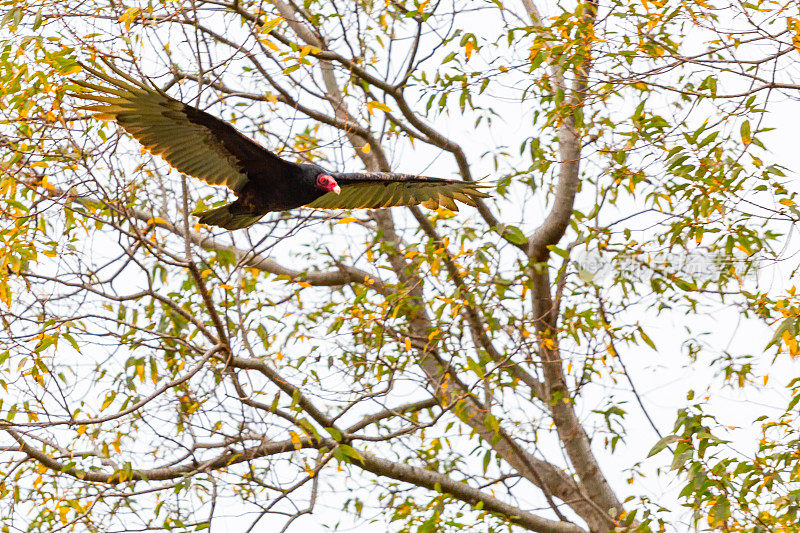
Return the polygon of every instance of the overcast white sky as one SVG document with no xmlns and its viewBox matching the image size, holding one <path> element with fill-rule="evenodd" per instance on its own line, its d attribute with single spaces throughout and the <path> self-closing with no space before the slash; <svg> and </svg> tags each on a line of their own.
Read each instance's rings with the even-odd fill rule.
<svg viewBox="0 0 800 533">
<path fill-rule="evenodd" d="M 646 347 L 639 347 L 620 354 L 650 414 L 663 434 L 669 434 L 678 408 L 684 406 L 687 391 L 694 388 L 701 396 L 712 381 L 714 370 L 706 361 L 692 366 L 688 365 L 681 346 L 685 325 L 714 332 L 705 339 L 709 345 L 739 353 L 761 354 L 773 331 L 756 320 L 741 320 L 736 310 L 719 307 L 715 312 L 699 316 L 646 316 L 647 330 L 659 349 L 655 352 Z M 643 459 L 658 437 L 648 424 L 625 383 L 620 381 L 618 389 L 598 388 L 592 392 L 594 398 L 585 398 L 580 406 L 587 414 L 593 409 L 604 405 L 605 396 L 612 390 L 617 400 L 626 399 L 628 436 L 623 448 L 612 456 L 604 451 L 599 441 L 595 447 L 605 472 L 620 496 L 644 494 L 679 512 L 676 495 L 678 484 L 670 482 L 670 475 L 656 476 L 653 469 L 670 463 L 665 453 L 645 461 L 645 470 L 649 475 L 628 486 L 626 470 Z M 787 397 L 785 383 L 793 376 L 800 375 L 800 363 L 783 360 L 770 371 L 771 378 L 767 386 L 760 389 L 715 389 L 711 391 L 711 404 L 720 421 L 739 428 L 731 433 L 734 448 L 746 454 L 757 442 L 760 427 L 752 421 L 762 414 L 784 409 Z M 797 147 L 797 118 L 800 114 L 800 108 L 795 101 L 774 99 L 764 124 L 776 129 L 762 138 L 777 160 L 792 171 L 800 167 L 800 151 Z M 451 161 L 427 149 L 411 152 L 406 148 L 392 158 L 397 171 L 422 171 L 431 175 L 452 176 Z M 339 497 L 320 501 L 314 514 L 297 519 L 290 531 L 321 532 L 342 518 L 340 507 L 347 494 L 340 492 Z M 464 145 L 468 154 L 480 154 L 487 148 L 487 139 L 471 134 L 471 125 L 452 117 L 437 121 L 437 127 Z M 757 281 L 762 288 L 790 287 L 798 281 L 789 279 L 789 266 L 777 264 L 761 272 Z M 505 113 L 499 108 L 503 131 L 522 132 L 527 126 L 514 103 L 510 102 Z M 249 525 L 251 517 L 233 518 L 229 516 L 213 525 L 215 531 L 238 531 Z M 382 521 L 375 524 L 361 523 L 340 530 L 364 533 L 387 530 Z M 471 159 L 478 176 L 493 175 L 492 161 Z M 273 518 L 266 518 L 257 531 L 272 531 Z M 487 22 L 482 14 L 473 20 L 476 27 L 485 26 Z M 787 243 L 789 253 L 800 249 L 795 240 Z M 758 363 L 764 367 L 768 366 L 772 356 L 765 355 Z M 584 211 L 587 206 L 578 204 L 577 208 Z"/>
</svg>

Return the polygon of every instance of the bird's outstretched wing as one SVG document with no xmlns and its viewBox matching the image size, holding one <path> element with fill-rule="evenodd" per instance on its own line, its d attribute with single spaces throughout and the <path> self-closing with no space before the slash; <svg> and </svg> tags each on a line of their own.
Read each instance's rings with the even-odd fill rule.
<svg viewBox="0 0 800 533">
<path fill-rule="evenodd" d="M 441 206 L 457 212 L 456 201 L 472 206 L 476 206 L 476 199 L 491 196 L 482 190 L 490 186 L 484 184 L 405 174 L 374 172 L 365 173 L 338 173 L 333 175 L 341 190 L 339 196 L 329 192 L 306 206 L 314 208 L 329 209 L 385 208 L 395 206 L 408 206 L 421 204 L 431 210 Z"/>
<path fill-rule="evenodd" d="M 84 65 L 82 69 L 109 84 L 101 85 L 82 80 L 72 80 L 83 89 L 72 96 L 98 103 L 78 108 L 94 112 L 95 116 L 103 120 L 114 120 L 151 152 L 160 156 L 179 172 L 203 180 L 212 185 L 224 185 L 236 192 L 240 191 L 255 170 L 259 176 L 273 176 L 278 179 L 291 173 L 296 165 L 280 158 L 245 136 L 228 123 L 205 112 L 176 100 L 157 89 L 135 79 L 107 63 L 108 67 L 119 77 L 113 77 Z"/>
</svg>

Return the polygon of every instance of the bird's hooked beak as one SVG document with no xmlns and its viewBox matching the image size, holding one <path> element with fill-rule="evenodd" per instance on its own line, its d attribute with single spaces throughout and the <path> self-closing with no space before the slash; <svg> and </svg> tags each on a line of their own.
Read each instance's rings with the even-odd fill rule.
<svg viewBox="0 0 800 533">
<path fill-rule="evenodd" d="M 330 191 L 338 195 L 341 193 L 341 189 L 339 185 L 337 183 Z"/>
</svg>

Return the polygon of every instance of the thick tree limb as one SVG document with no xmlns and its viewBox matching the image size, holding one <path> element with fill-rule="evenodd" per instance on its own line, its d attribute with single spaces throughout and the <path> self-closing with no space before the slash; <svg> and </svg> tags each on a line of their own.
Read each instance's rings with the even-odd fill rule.
<svg viewBox="0 0 800 533">
<path fill-rule="evenodd" d="M 200 472 L 228 468 L 233 465 L 300 449 L 317 448 L 335 449 L 340 443 L 332 439 L 311 439 L 307 437 L 265 443 L 238 451 L 227 451 L 215 458 L 196 465 L 180 465 L 144 470 L 136 470 L 127 472 L 113 471 L 84 471 L 57 461 L 45 452 L 34 447 L 15 429 L 4 429 L 18 444 L 18 451 L 39 462 L 52 471 L 62 473 L 83 481 L 105 484 L 115 484 L 133 481 L 161 481 L 185 477 Z M 506 503 L 463 482 L 456 481 L 449 476 L 425 469 L 384 459 L 363 450 L 358 450 L 364 461 L 353 460 L 352 465 L 378 475 L 450 495 L 459 500 L 473 505 L 482 503 L 483 509 L 500 515 L 528 530 L 541 533 L 586 533 L 584 529 L 573 524 L 543 518 Z"/>
<path fill-rule="evenodd" d="M 569 504 L 576 512 L 587 520 L 591 520 L 596 511 L 590 503 L 586 502 L 569 475 L 551 464 L 540 460 L 527 453 L 505 431 L 492 429 L 485 421 L 487 411 L 474 397 L 468 389 L 449 369 L 449 365 L 441 359 L 432 342 L 421 349 L 419 365 L 425 373 L 434 394 L 442 405 L 453 405 L 455 414 L 494 448 L 495 452 L 530 481 L 541 488 L 548 495 L 552 495 Z M 394 272 L 409 291 L 409 297 L 418 309 L 414 315 L 407 318 L 413 336 L 426 339 L 434 327 L 425 309 L 421 280 L 409 271 L 407 261 L 398 253 L 389 253 L 388 258 Z M 295 7 L 278 0 L 274 4 L 298 37 L 309 44 L 324 50 L 325 44 L 297 20 Z M 350 116 L 334 76 L 332 66 L 328 60 L 319 60 L 328 96 L 335 108 L 336 116 Z M 388 163 L 382 151 L 372 151 L 367 155 L 359 150 L 361 138 L 350 132 L 346 132 L 351 143 L 367 169 L 389 171 Z M 384 241 L 396 250 L 400 242 L 396 234 L 391 213 L 387 210 L 376 210 L 372 216 L 383 233 Z M 403 111 L 404 100 L 400 98 L 397 102 L 403 114 L 416 128 L 418 124 L 425 127 L 409 109 Z M 461 151 L 459 165 L 466 174 L 465 179 L 471 179 L 466 159 Z M 451 143 L 447 148 L 461 150 Z M 428 130 L 435 135 L 439 134 L 433 130 Z"/>
<path fill-rule="evenodd" d="M 499 353 L 484 329 L 484 322 L 479 313 L 472 305 L 465 304 L 466 311 L 465 315 L 470 326 L 470 330 L 476 341 L 476 344 L 482 347 L 490 357 L 512 375 L 528 386 L 534 395 L 540 399 L 545 398 L 545 385 L 515 362 Z M 451 256 L 430 220 L 426 217 L 418 207 L 414 206 L 410 208 L 414 216 L 427 236 L 438 245 L 443 247 L 444 262 L 451 280 L 460 288 L 466 291 L 468 289 L 458 269 L 453 262 Z"/>
<path fill-rule="evenodd" d="M 524 527 L 529 530 L 544 533 L 585 533 L 584 529 L 572 523 L 545 519 L 513 507 L 493 497 L 486 495 L 462 482 L 456 481 L 450 477 L 429 470 L 390 461 L 366 452 L 362 452 L 365 461 L 359 466 L 376 474 L 411 483 L 415 485 L 450 494 L 462 501 L 474 504 L 483 502 L 483 508 L 510 518 L 512 522 Z"/>
<path fill-rule="evenodd" d="M 582 145 L 575 121 L 575 114 L 586 101 L 591 60 L 588 52 L 583 63 L 575 67 L 571 91 L 565 106 L 566 110 L 559 132 L 560 168 L 554 203 L 542 225 L 529 237 L 528 254 L 533 264 L 531 268 L 533 319 L 539 338 L 539 348 L 544 376 L 551 402 L 551 414 L 559 436 L 568 456 L 580 479 L 582 489 L 596 511 L 589 524 L 592 531 L 602 531 L 617 524 L 613 518 L 623 512 L 623 507 L 605 478 L 592 451 L 590 442 L 570 399 L 557 338 L 557 310 L 551 294 L 551 285 L 548 270 L 540 265 L 549 257 L 548 246 L 558 243 L 564 235 L 571 219 L 575 198 L 579 185 L 580 162 Z M 584 4 L 584 20 L 590 25 L 596 17 L 598 4 L 593 0 Z M 540 24 L 539 14 L 531 0 L 523 0 L 535 25 Z"/>
</svg>

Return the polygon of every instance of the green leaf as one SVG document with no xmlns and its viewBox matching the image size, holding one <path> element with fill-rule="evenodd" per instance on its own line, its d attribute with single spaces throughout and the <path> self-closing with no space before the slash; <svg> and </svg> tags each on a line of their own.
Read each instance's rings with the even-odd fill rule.
<svg viewBox="0 0 800 533">
<path fill-rule="evenodd" d="M 796 393 L 790 402 L 787 407 L 787 411 L 794 409 L 794 408 L 800 401 L 800 394 Z"/>
<path fill-rule="evenodd" d="M 364 462 L 363 456 L 356 450 L 350 446 L 345 444 L 339 444 L 339 448 L 344 455 L 351 458 L 358 460 L 360 462 Z"/>
<path fill-rule="evenodd" d="M 639 332 L 642 339 L 651 349 L 656 350 L 656 346 L 652 340 L 644 331 L 640 329 Z"/>
<path fill-rule="evenodd" d="M 100 410 L 102 411 L 106 409 L 114 400 L 116 396 L 116 392 L 111 391 L 107 394 L 102 405 Z"/>
<path fill-rule="evenodd" d="M 466 357 L 466 362 L 468 369 L 475 373 L 479 378 L 483 379 L 485 376 L 485 372 L 483 368 L 480 364 L 470 357 Z"/>
<path fill-rule="evenodd" d="M 657 454 L 666 448 L 670 444 L 675 442 L 681 440 L 681 437 L 673 434 L 662 438 L 655 444 L 646 457 L 651 457 Z"/>
<path fill-rule="evenodd" d="M 794 317 L 788 317 L 782 321 L 776 330 L 774 335 L 764 348 L 766 349 L 775 344 L 779 343 L 784 333 L 784 332 L 788 331 L 792 336 L 796 335 L 796 323 L 798 319 Z"/>
<path fill-rule="evenodd" d="M 515 226 L 510 225 L 505 228 L 502 234 L 505 239 L 510 242 L 517 245 L 522 245 L 527 243 L 527 239 L 524 234 L 519 228 Z"/>
<path fill-rule="evenodd" d="M 427 520 L 417 529 L 417 533 L 430 533 L 434 531 L 436 526 L 437 521 L 437 517 L 433 516 Z"/>
<path fill-rule="evenodd" d="M 549 245 L 548 244 L 547 249 L 565 259 L 569 259 L 569 253 L 567 250 L 561 249 L 554 245 Z"/>
<path fill-rule="evenodd" d="M 752 142 L 752 139 L 750 123 L 748 120 L 745 120 L 742 125 L 740 131 L 742 140 L 744 144 L 748 144 Z"/>
</svg>

